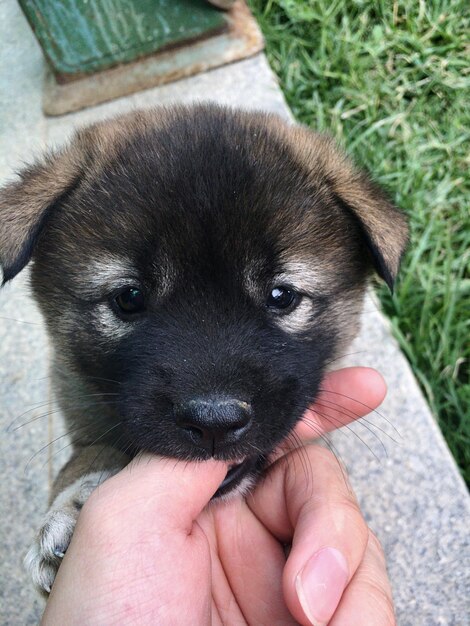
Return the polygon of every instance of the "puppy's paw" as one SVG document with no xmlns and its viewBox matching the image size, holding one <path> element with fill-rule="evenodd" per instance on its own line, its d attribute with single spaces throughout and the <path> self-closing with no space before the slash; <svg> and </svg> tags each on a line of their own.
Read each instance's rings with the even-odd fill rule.
<svg viewBox="0 0 470 626">
<path fill-rule="evenodd" d="M 30 574 L 35 584 L 43 591 L 50 593 L 56 574 L 71 540 L 79 514 L 84 504 L 95 488 L 116 472 L 108 471 L 102 471 L 84 475 L 65 489 L 56 497 L 48 511 L 41 527 L 35 539 L 24 560 L 25 567 Z"/>
</svg>

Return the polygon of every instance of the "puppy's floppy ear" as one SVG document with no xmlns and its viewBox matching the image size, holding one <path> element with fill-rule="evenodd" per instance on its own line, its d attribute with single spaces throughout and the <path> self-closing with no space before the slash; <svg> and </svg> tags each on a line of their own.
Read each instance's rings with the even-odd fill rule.
<svg viewBox="0 0 470 626">
<path fill-rule="evenodd" d="M 40 162 L 28 167 L 19 173 L 19 180 L 10 183 L 0 190 L 0 265 L 3 271 L 3 284 L 8 281 L 21 271 L 31 258 L 36 244 L 47 223 L 49 217 L 71 194 L 78 186 L 94 172 L 99 171 L 106 160 L 114 155 L 116 147 L 125 141 L 129 131 L 152 126 L 155 114 L 130 112 L 115 119 L 101 121 L 76 131 L 68 146 L 54 153 L 49 154 Z"/>
<path fill-rule="evenodd" d="M 352 163 L 336 146 L 334 141 L 327 136 L 316 134 L 303 127 L 297 127 L 294 131 L 295 142 L 303 160 L 312 171 L 323 176 L 337 204 L 356 219 L 362 232 L 374 266 L 378 274 L 387 284 L 392 291 L 399 267 L 401 258 L 408 242 L 408 225 L 406 216 L 387 197 L 380 187 L 374 183 L 366 173 L 358 170 Z"/>
<path fill-rule="evenodd" d="M 79 183 L 87 160 L 85 133 L 78 133 L 70 146 L 59 152 L 47 155 L 42 161 L 26 168 L 19 173 L 19 179 L 8 184 L 0 191 L 0 262 L 3 272 L 3 284 L 8 281 L 21 271 L 31 258 L 38 239 L 46 224 L 49 217 L 54 210 Z"/>
</svg>

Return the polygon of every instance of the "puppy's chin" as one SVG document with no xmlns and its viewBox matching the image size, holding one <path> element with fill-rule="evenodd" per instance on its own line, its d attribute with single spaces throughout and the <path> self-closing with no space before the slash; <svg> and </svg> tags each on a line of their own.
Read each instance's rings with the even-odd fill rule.
<svg viewBox="0 0 470 626">
<path fill-rule="evenodd" d="M 232 499 L 233 497 L 246 495 L 254 485 L 257 477 L 261 471 L 265 463 L 265 457 L 260 455 L 245 458 L 244 460 L 229 466 L 227 474 L 225 478 L 214 495 L 212 499 L 226 501 Z"/>
<path fill-rule="evenodd" d="M 246 497 L 255 486 L 256 485 L 258 476 L 256 475 L 247 475 L 234 487 L 229 491 L 219 494 L 219 490 L 214 495 L 211 500 L 212 503 L 229 502 L 233 501 L 234 499 Z"/>
</svg>

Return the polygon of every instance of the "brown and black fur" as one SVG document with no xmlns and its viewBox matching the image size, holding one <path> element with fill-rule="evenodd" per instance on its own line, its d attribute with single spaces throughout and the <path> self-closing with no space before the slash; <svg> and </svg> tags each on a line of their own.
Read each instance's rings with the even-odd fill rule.
<svg viewBox="0 0 470 626">
<path fill-rule="evenodd" d="M 358 171 L 330 139 L 263 113 L 243 113 L 208 105 L 134 113 L 78 131 L 69 146 L 27 170 L 0 193 L 0 258 L 5 282 L 11 279 L 32 259 L 32 287 L 45 319 L 54 349 L 53 369 L 58 398 L 74 442 L 75 456 L 57 480 L 56 501 L 83 473 L 94 457 L 96 470 L 116 471 L 141 450 L 177 458 L 203 460 L 212 456 L 229 461 L 248 459 L 243 476 L 225 492 L 260 471 L 275 447 L 285 438 L 314 399 L 327 366 L 355 335 L 367 280 L 373 269 L 392 287 L 408 236 L 405 218 L 363 171 Z M 178 425 L 179 411 L 199 398 L 231 398 L 251 413 L 244 435 L 208 449 L 198 446 L 191 431 Z M 137 285 L 145 294 L 145 311 L 126 318 L 116 307 L 114 299 L 120 288 Z M 276 310 L 266 305 L 270 291 L 281 284 L 297 294 L 292 310 Z M 44 547 L 33 556 L 49 562 L 54 574 L 62 549 L 47 553 Z M 47 589 L 54 577 L 35 574 L 36 581 Z"/>
</svg>

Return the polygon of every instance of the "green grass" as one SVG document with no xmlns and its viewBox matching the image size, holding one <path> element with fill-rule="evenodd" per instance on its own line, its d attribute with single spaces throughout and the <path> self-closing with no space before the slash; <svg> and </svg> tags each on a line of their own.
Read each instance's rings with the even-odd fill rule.
<svg viewBox="0 0 470 626">
<path fill-rule="evenodd" d="M 391 297 L 383 286 L 378 290 L 384 309 L 392 321 L 395 332 L 466 480 L 470 483 L 470 394 L 469 371 L 470 347 L 470 223 L 469 192 L 470 82 L 469 9 L 466 1 L 385 0 L 374 2 L 362 0 L 250 0 L 250 5 L 264 32 L 269 60 L 280 81 L 288 102 L 298 120 L 316 129 L 330 131 L 360 163 L 370 169 L 411 218 L 411 245 L 405 259 L 395 294 Z"/>
</svg>

